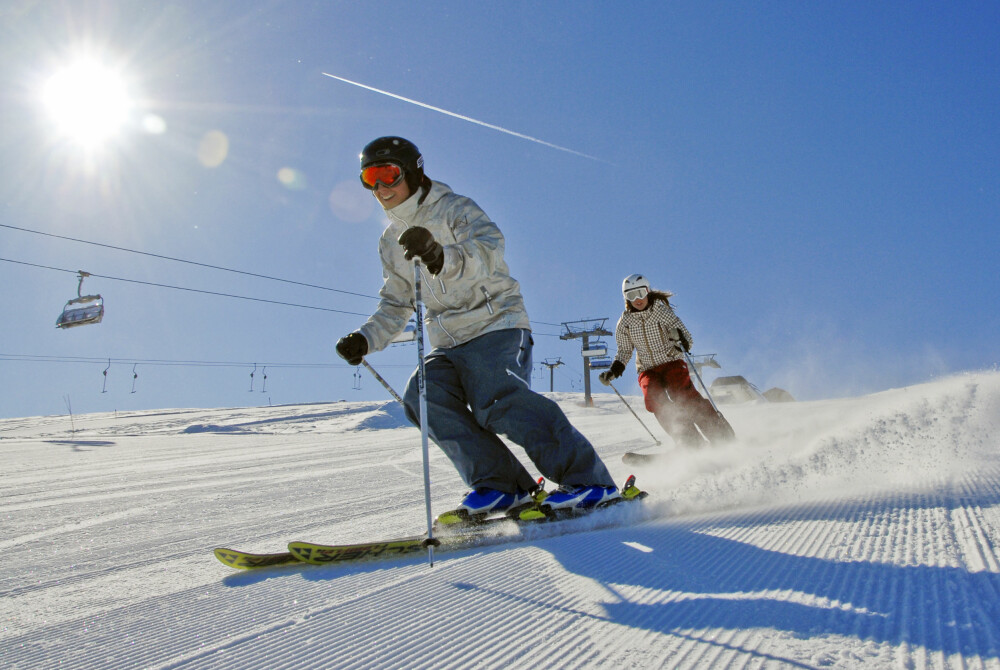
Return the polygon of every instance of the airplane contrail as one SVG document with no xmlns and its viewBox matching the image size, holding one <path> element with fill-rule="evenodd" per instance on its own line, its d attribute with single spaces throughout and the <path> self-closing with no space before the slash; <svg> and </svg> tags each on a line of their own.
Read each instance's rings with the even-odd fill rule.
<svg viewBox="0 0 1000 670">
<path fill-rule="evenodd" d="M 582 157 L 601 162 L 609 162 L 602 159 L 511 130 L 450 111 L 399 95 L 340 77 L 323 71 L 323 75 L 355 86 L 407 102 L 463 120 L 546 146 Z"/>
</svg>

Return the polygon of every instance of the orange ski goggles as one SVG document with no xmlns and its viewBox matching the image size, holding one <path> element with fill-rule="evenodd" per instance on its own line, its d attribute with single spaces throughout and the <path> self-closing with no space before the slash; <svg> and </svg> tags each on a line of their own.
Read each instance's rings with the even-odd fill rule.
<svg viewBox="0 0 1000 670">
<path fill-rule="evenodd" d="M 360 177 L 361 181 L 364 187 L 370 190 L 374 190 L 379 182 L 388 187 L 394 187 L 400 183 L 404 177 L 404 172 L 400 166 L 392 163 L 384 163 L 386 164 L 372 165 L 361 170 Z"/>
</svg>

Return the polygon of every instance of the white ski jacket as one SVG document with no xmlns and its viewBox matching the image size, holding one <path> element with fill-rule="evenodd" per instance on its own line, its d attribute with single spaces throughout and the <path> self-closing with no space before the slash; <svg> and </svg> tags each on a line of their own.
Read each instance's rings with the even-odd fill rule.
<svg viewBox="0 0 1000 670">
<path fill-rule="evenodd" d="M 652 300 L 650 305 L 642 311 L 625 310 L 617 323 L 615 336 L 617 347 L 615 359 L 625 364 L 631 359 L 633 349 L 636 353 L 636 366 L 639 373 L 678 359 L 684 359 L 684 351 L 680 347 L 679 336 L 683 335 L 689 345 L 693 345 L 693 337 L 665 299 L 657 298 Z"/>
<path fill-rule="evenodd" d="M 485 333 L 512 328 L 531 329 L 517 281 L 511 277 L 504 259 L 505 240 L 499 229 L 471 199 L 454 193 L 447 185 L 434 181 L 422 204 L 418 204 L 422 190 L 386 213 L 390 222 L 379 241 L 379 253 L 383 268 L 384 283 L 380 293 L 381 300 L 375 312 L 359 330 L 368 342 L 370 352 L 384 350 L 403 329 L 416 308 L 415 299 L 413 262 L 405 260 L 403 247 L 396 241 L 406 228 L 418 226 L 426 228 L 444 248 L 444 260 L 441 272 L 435 277 L 422 265 L 422 297 L 425 307 L 425 323 L 430 344 L 434 347 L 449 348 L 465 343 Z"/>
</svg>

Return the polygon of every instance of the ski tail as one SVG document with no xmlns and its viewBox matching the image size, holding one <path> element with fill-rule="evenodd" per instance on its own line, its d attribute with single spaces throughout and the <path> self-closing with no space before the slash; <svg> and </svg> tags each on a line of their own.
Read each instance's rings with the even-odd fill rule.
<svg viewBox="0 0 1000 670">
<path fill-rule="evenodd" d="M 630 475 L 621 490 L 621 495 L 624 500 L 633 500 L 645 498 L 648 494 L 648 493 L 639 489 L 635 484 L 635 475 Z"/>
<path fill-rule="evenodd" d="M 229 567 L 247 570 L 259 568 L 299 563 L 298 559 L 290 552 L 281 552 L 266 554 L 255 554 L 227 548 L 215 548 L 214 554 L 218 560 Z"/>
<path fill-rule="evenodd" d="M 298 560 L 314 564 L 321 564 L 358 561 L 398 556 L 427 550 L 428 544 L 440 545 L 436 540 L 428 540 L 425 535 L 367 543 L 344 545 L 327 545 L 304 542 L 291 542 L 288 546 L 290 552 Z"/>
</svg>

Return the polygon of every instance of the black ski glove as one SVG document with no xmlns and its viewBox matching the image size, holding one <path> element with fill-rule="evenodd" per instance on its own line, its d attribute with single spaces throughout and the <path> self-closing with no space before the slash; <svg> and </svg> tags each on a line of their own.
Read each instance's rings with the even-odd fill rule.
<svg viewBox="0 0 1000 670">
<path fill-rule="evenodd" d="M 601 383 L 607 386 L 610 386 L 612 381 L 622 375 L 625 369 L 625 364 L 620 361 L 616 360 L 611 365 L 610 369 L 600 374 L 599 379 Z"/>
<path fill-rule="evenodd" d="M 336 348 L 337 353 L 351 365 L 360 365 L 364 357 L 368 352 L 368 343 L 365 337 L 359 332 L 352 332 L 338 341 Z"/>
<path fill-rule="evenodd" d="M 433 235 L 424 227 L 412 227 L 404 231 L 398 238 L 398 243 L 404 247 L 404 256 L 406 260 L 410 260 L 415 256 L 419 256 L 432 274 L 436 275 L 443 269 L 444 253 L 442 245 L 434 240 Z"/>
<path fill-rule="evenodd" d="M 681 348 L 686 352 L 690 352 L 691 348 L 690 344 L 682 332 L 678 328 L 678 341 Z"/>
</svg>

